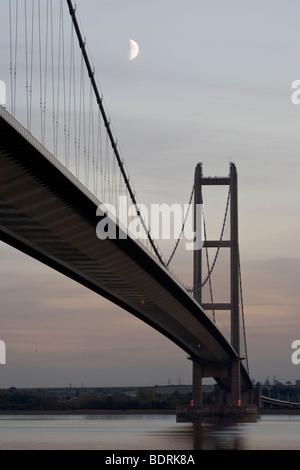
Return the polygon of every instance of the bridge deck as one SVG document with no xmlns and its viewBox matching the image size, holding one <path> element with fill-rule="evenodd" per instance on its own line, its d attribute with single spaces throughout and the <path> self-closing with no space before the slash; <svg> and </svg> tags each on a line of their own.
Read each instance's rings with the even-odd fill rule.
<svg viewBox="0 0 300 470">
<path fill-rule="evenodd" d="M 226 363 L 236 357 L 236 353 L 218 329 L 211 321 L 203 310 L 158 261 L 139 243 L 129 238 L 122 240 L 99 240 L 96 235 L 96 226 L 99 221 L 96 212 L 99 202 L 84 186 L 17 122 L 0 106 L 0 239 L 23 252 L 73 279 L 123 308 L 165 335 L 192 357 L 208 363 Z M 248 375 L 242 365 L 242 389 L 253 388 Z"/>
</svg>

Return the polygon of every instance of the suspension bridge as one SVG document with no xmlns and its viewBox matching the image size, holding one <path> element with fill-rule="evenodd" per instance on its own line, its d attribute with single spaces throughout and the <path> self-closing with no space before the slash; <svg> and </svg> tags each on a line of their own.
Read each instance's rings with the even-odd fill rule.
<svg viewBox="0 0 300 470">
<path fill-rule="evenodd" d="M 85 286 L 129 312 L 158 331 L 186 352 L 193 364 L 193 406 L 179 412 L 183 414 L 201 410 L 202 402 L 202 378 L 214 377 L 219 387 L 216 405 L 240 412 L 255 412 L 256 396 L 250 377 L 246 341 L 238 233 L 238 180 L 236 165 L 230 162 L 229 175 L 222 177 L 204 177 L 201 163 L 197 163 L 188 207 L 195 217 L 197 205 L 203 205 L 203 187 L 208 186 L 228 186 L 228 194 L 219 240 L 208 240 L 204 221 L 203 246 L 193 249 L 193 278 L 190 286 L 174 272 L 173 263 L 182 241 L 188 210 L 183 218 L 177 241 L 169 256 L 163 255 L 145 219 L 116 138 L 77 12 L 71 0 L 62 0 L 53 6 L 52 1 L 9 0 L 7 24 L 10 43 L 6 78 L 8 103 L 0 103 L 0 239 L 10 245 Z M 212 277 L 222 249 L 230 252 L 230 301 L 221 303 L 213 302 Z M 132 203 L 141 235 L 138 241 L 120 221 L 122 215 L 118 211 L 113 215 L 99 211 L 102 202 L 117 207 L 120 197 L 126 197 Z M 107 216 L 117 236 L 99 238 L 96 234 L 99 216 Z M 230 311 L 230 338 L 226 337 L 216 318 L 218 310 Z M 231 235 L 225 240 L 225 226 L 229 222 Z M 216 253 L 211 263 L 207 252 L 213 248 Z M 209 290 L 209 300 L 204 300 L 204 288 Z M 241 351 L 241 336 L 246 350 Z"/>
</svg>

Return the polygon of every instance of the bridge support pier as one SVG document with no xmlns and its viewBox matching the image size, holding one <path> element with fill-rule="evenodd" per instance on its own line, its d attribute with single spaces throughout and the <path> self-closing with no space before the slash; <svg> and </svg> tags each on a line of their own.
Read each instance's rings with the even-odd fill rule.
<svg viewBox="0 0 300 470">
<path fill-rule="evenodd" d="M 197 360 L 193 360 L 193 392 L 192 394 L 193 406 L 202 406 L 202 379 L 205 378 L 215 377 L 220 378 L 229 378 L 230 387 L 230 391 L 224 391 L 224 398 L 220 398 L 220 402 L 218 399 L 218 404 L 224 404 L 233 406 L 237 406 L 241 405 L 241 391 L 240 368 L 240 360 L 238 359 L 226 364 L 207 364 Z"/>
<path fill-rule="evenodd" d="M 238 359 L 226 364 L 206 364 L 196 360 L 193 360 L 193 387 L 192 396 L 193 406 L 202 406 L 202 379 L 211 377 L 226 378 L 230 378 L 230 391 L 226 391 L 222 394 L 218 394 L 219 398 L 216 402 L 220 405 L 224 404 L 232 406 L 240 406 L 242 398 L 241 393 L 240 364 L 240 360 Z"/>
<path fill-rule="evenodd" d="M 193 364 L 193 379 L 192 400 L 190 406 L 178 407 L 177 412 L 177 421 L 194 421 L 204 418 L 212 418 L 216 419 L 220 418 L 249 420 L 252 421 L 256 419 L 257 413 L 257 405 L 256 392 L 254 389 L 241 392 L 240 360 L 237 359 L 225 364 L 208 364 L 192 358 Z M 227 378 L 227 383 L 230 389 L 226 389 L 222 388 L 217 384 L 214 392 L 214 402 L 210 405 L 204 405 L 202 399 L 202 379 L 211 377 L 221 379 Z"/>
<path fill-rule="evenodd" d="M 238 359 L 234 361 L 232 361 L 230 369 L 230 382 L 231 390 L 229 396 L 229 404 L 232 406 L 240 406 L 241 404 L 241 387 L 240 366 L 240 360 Z"/>
<path fill-rule="evenodd" d="M 197 361 L 193 361 L 193 378 L 192 399 L 192 404 L 197 407 L 202 406 L 202 365 L 201 363 Z"/>
<path fill-rule="evenodd" d="M 262 408 L 262 404 L 261 395 L 262 395 L 261 390 L 261 386 L 259 382 L 257 382 L 255 390 L 255 401 L 257 405 L 257 408 L 260 409 Z"/>
</svg>

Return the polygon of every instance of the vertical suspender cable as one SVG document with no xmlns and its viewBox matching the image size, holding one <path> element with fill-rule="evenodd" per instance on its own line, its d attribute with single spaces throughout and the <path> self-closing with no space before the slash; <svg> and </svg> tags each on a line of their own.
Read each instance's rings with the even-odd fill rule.
<svg viewBox="0 0 300 470">
<path fill-rule="evenodd" d="M 66 112 L 66 76 L 65 55 L 65 37 L 64 22 L 63 5 L 63 1 L 61 0 L 61 7 L 62 13 L 61 17 L 62 39 L 62 52 L 63 84 L 63 104 L 64 126 L 64 141 L 65 164 L 67 168 L 67 126 L 66 121 L 67 123 Z"/>
<path fill-rule="evenodd" d="M 43 89 L 42 80 L 42 54 L 41 33 L 41 17 L 40 6 L 40 2 L 38 2 L 38 36 L 39 64 L 39 70 L 40 90 L 40 112 L 41 132 L 41 141 L 43 145 L 45 144 L 44 137 L 43 113 L 43 92 L 42 87 Z"/>
<path fill-rule="evenodd" d="M 12 11 L 11 0 L 10 0 L 9 4 L 10 32 L 10 62 L 11 84 L 11 99 L 12 115 L 15 116 L 16 106 L 16 92 L 17 70 L 17 63 L 18 41 L 18 0 L 16 0 L 15 21 L 15 28 L 14 47 L 13 49 L 12 28 Z M 13 51 L 14 48 L 14 53 Z"/>
<path fill-rule="evenodd" d="M 73 70 L 74 50 L 74 29 L 71 23 L 70 49 L 70 53 L 69 72 L 69 87 L 68 108 L 68 112 L 67 135 L 67 167 L 69 167 L 70 149 L 70 135 L 71 131 L 72 99 L 72 90 L 75 85 Z M 73 126 L 76 137 L 76 120 L 74 117 L 74 122 Z M 75 162 L 76 160 L 76 148 L 75 149 Z M 75 111 L 74 114 L 75 116 Z M 76 143 L 75 146 L 76 147 Z"/>
<path fill-rule="evenodd" d="M 11 0 L 9 2 L 9 13 L 10 33 L 10 66 L 11 86 L 11 111 L 13 115 L 14 104 L 13 106 L 13 103 L 14 102 L 13 95 L 13 65 L 12 46 L 12 13 L 11 8 L 12 10 L 11 4 Z"/>
<path fill-rule="evenodd" d="M 50 0 L 50 18 L 51 40 L 51 55 L 52 81 L 52 114 L 53 136 L 53 153 L 55 154 L 56 131 L 55 122 L 55 77 L 54 56 L 54 41 L 53 20 L 53 7 L 52 0 Z"/>
<path fill-rule="evenodd" d="M 61 24 L 62 9 L 62 5 L 61 3 L 59 18 L 58 48 L 57 67 L 57 86 L 56 107 L 56 112 L 55 123 L 56 129 L 55 146 L 55 150 L 54 154 L 57 159 L 58 155 L 58 151 L 59 131 L 59 124 L 60 102 L 60 86 L 61 64 L 61 43 L 62 39 Z"/>
<path fill-rule="evenodd" d="M 76 90 L 76 82 L 75 75 L 76 77 L 75 68 L 75 56 L 74 41 L 73 26 L 72 28 L 72 42 L 73 40 L 72 47 L 73 56 L 72 63 L 73 67 L 72 71 L 73 83 L 73 100 L 74 122 L 74 127 L 75 133 L 74 137 L 75 159 L 75 174 L 77 174 L 78 158 L 78 126 L 77 128 L 78 122 L 76 108 L 76 101 L 77 97 Z"/>
<path fill-rule="evenodd" d="M 238 249 L 238 262 L 239 268 L 238 266 L 239 272 L 240 294 L 241 300 L 242 319 L 243 323 L 243 329 L 245 348 L 245 355 L 246 357 L 247 371 L 249 375 L 249 369 L 248 354 L 247 350 L 246 331 L 245 324 L 244 305 L 243 299 L 242 280 L 241 271 L 240 258 L 240 254 Z"/>
<path fill-rule="evenodd" d="M 25 0 L 24 7 L 24 12 L 25 32 L 25 65 L 26 85 L 26 102 L 27 122 L 27 130 L 29 130 L 29 90 L 28 69 L 28 38 L 27 17 L 27 0 Z"/>
<path fill-rule="evenodd" d="M 17 84 L 17 65 L 18 45 L 18 19 L 19 7 L 18 9 L 19 4 L 18 0 L 16 2 L 16 22 L 15 41 L 15 57 L 14 76 L 14 107 L 13 114 L 15 117 L 16 108 L 16 104 Z"/>
<path fill-rule="evenodd" d="M 100 171 L 101 179 L 102 182 L 102 143 L 101 122 L 101 115 L 100 110 L 98 110 L 97 129 L 97 139 L 96 160 L 96 183 L 95 194 L 97 198 L 98 196 L 98 191 L 99 175 L 99 171 Z"/>
<path fill-rule="evenodd" d="M 43 133 L 44 137 L 44 141 L 46 141 L 46 118 L 47 96 L 47 85 L 48 63 L 48 46 L 49 24 L 49 0 L 47 0 L 46 22 L 45 35 L 45 55 L 44 84 L 44 90 L 43 107 L 43 111 L 44 119 L 43 117 L 44 126 Z"/>
<path fill-rule="evenodd" d="M 31 30 L 31 46 L 30 73 L 30 77 L 29 98 L 29 130 L 31 133 L 32 123 L 32 105 L 33 85 L 33 73 L 34 53 L 34 28 L 35 8 L 35 0 L 33 0 L 32 3 L 32 12 L 31 19 L 32 23 Z"/>
</svg>

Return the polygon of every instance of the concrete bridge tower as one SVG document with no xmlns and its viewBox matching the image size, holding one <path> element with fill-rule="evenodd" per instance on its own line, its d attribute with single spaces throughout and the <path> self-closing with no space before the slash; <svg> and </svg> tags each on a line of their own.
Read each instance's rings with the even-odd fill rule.
<svg viewBox="0 0 300 470">
<path fill-rule="evenodd" d="M 195 300 L 206 310 L 226 310 L 230 311 L 231 334 L 231 344 L 237 355 L 236 359 L 232 360 L 229 364 L 206 364 L 200 361 L 192 359 L 193 363 L 193 408 L 202 407 L 202 379 L 206 377 L 222 378 L 226 378 L 226 383 L 230 385 L 226 390 L 219 387 L 215 397 L 216 403 L 220 410 L 227 406 L 239 412 L 246 406 L 255 402 L 254 397 L 254 390 L 242 395 L 241 390 L 241 369 L 240 346 L 240 298 L 239 265 L 238 214 L 238 185 L 237 170 L 235 164 L 230 163 L 230 173 L 228 177 L 203 177 L 202 163 L 198 163 L 195 170 L 195 175 L 194 214 L 197 214 L 196 208 L 198 204 L 203 204 L 202 190 L 202 186 L 229 185 L 230 197 L 228 209 L 230 209 L 230 240 L 204 240 L 203 249 L 195 249 L 194 254 L 193 268 L 194 296 Z M 203 303 L 202 298 L 202 289 L 199 289 L 203 282 L 202 271 L 202 251 L 207 248 L 225 248 L 230 250 L 230 303 Z M 199 224 L 194 223 L 194 227 L 199 229 Z M 214 409 L 216 413 L 216 405 Z"/>
</svg>

